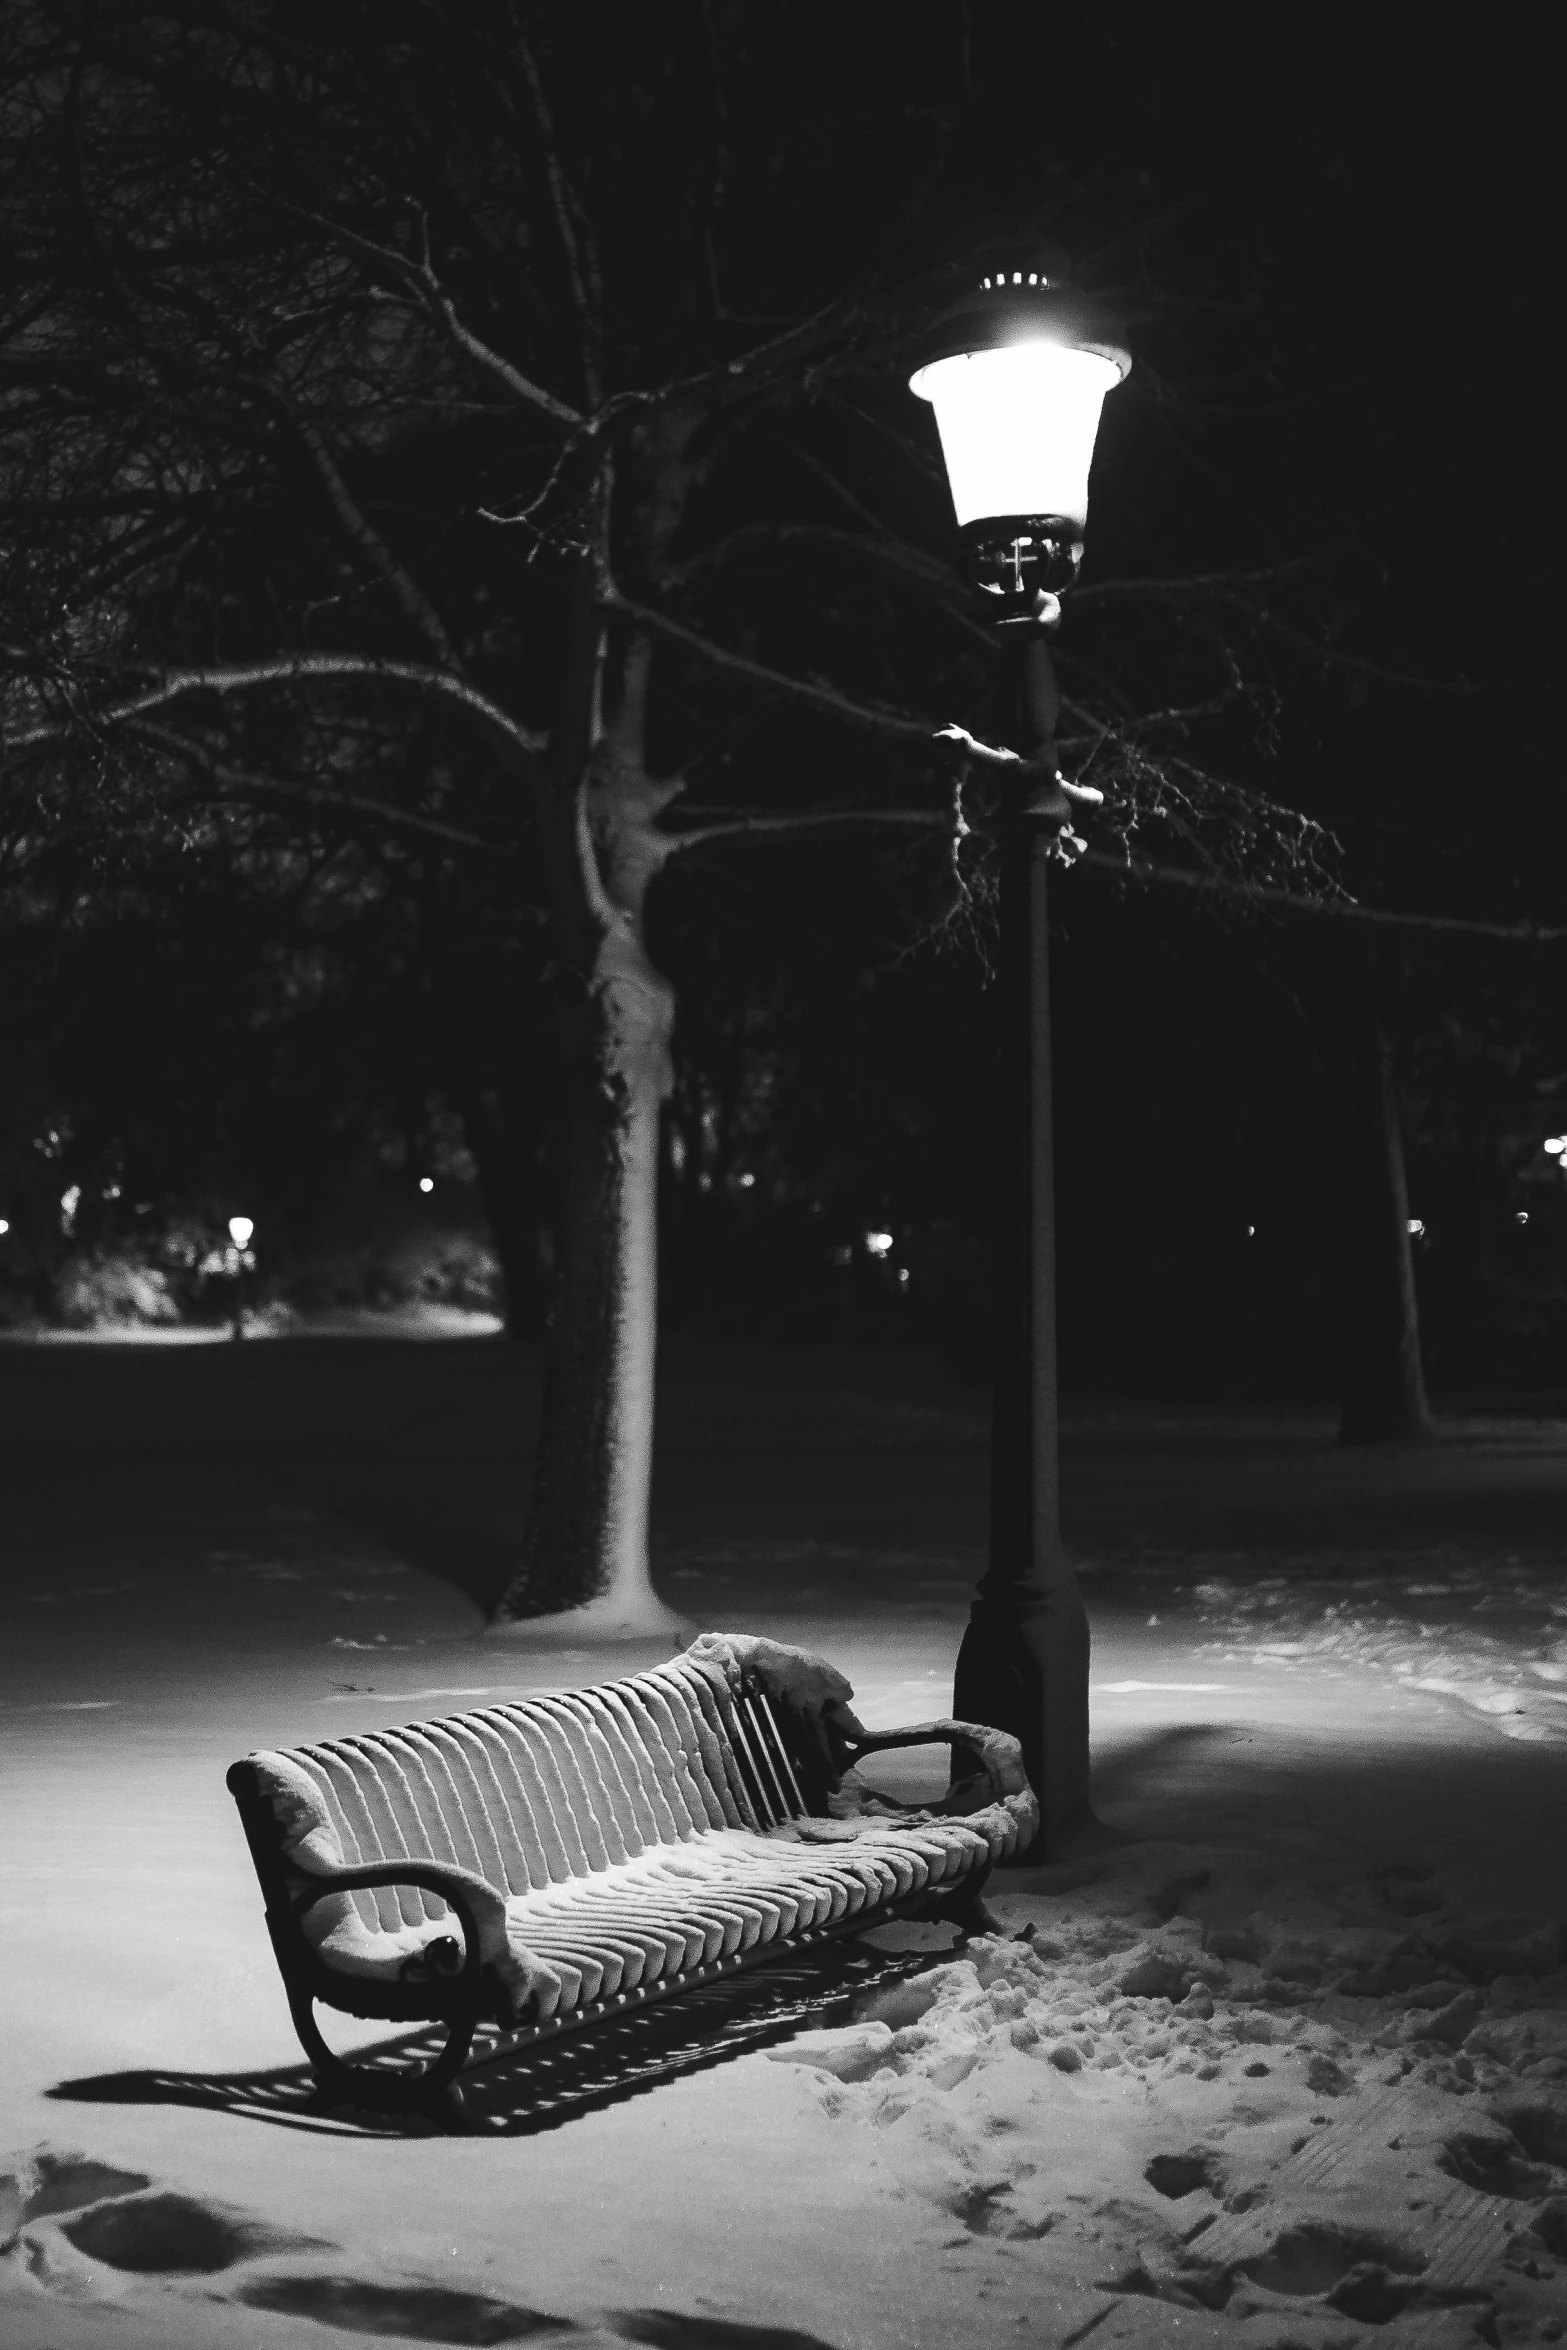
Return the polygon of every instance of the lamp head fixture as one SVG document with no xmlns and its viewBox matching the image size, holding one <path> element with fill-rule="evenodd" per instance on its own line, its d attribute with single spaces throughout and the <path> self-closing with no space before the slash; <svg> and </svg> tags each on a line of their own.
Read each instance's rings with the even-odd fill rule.
<svg viewBox="0 0 1567 2350">
<path fill-rule="evenodd" d="M 1060 279 L 1036 268 L 991 272 L 972 293 L 935 320 L 918 353 L 910 388 L 934 406 L 968 575 L 998 621 L 1050 627 L 1059 616 L 1058 597 L 1074 583 L 1083 551 L 1090 465 L 1104 397 L 1129 373 L 1131 361 L 1115 325 Z"/>
</svg>

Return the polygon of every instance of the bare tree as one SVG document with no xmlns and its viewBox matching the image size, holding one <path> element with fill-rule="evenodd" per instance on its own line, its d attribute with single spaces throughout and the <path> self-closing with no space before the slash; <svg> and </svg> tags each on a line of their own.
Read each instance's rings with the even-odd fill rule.
<svg viewBox="0 0 1567 2350">
<path fill-rule="evenodd" d="M 946 493 L 898 367 L 907 329 L 955 287 L 930 193 L 969 91 L 946 15 L 917 10 L 897 51 L 828 10 L 802 58 L 797 11 L 485 0 L 455 13 L 417 0 L 73 6 L 33 0 L 14 17 L 2 199 L 18 267 L 0 333 L 0 453 L 13 536 L 6 581 L 5 836 L 12 867 L 120 823 L 198 825 L 242 809 L 443 859 L 498 860 L 546 931 L 538 1086 L 549 1110 L 552 1291 L 538 1465 L 520 1567 L 500 1614 L 633 1634 L 674 1626 L 648 1576 L 647 1515 L 654 1399 L 656 1167 L 676 1005 L 646 946 L 647 894 L 671 861 L 869 824 L 921 843 L 946 875 L 945 923 L 984 911 L 990 782 L 983 744 L 937 730 L 983 705 L 992 652 L 945 562 Z M 1244 581 L 1144 581 L 1153 658 L 1138 655 L 1133 589 L 1085 588 L 1064 665 L 1062 759 L 1110 798 L 1100 844 L 1179 841 L 1196 868 L 1283 887 L 1315 872 L 1320 834 L 1248 783 L 1224 782 L 1202 743 L 1258 702 L 1238 647 L 1261 618 Z M 868 122 L 854 95 L 874 68 L 887 102 Z"/>
</svg>

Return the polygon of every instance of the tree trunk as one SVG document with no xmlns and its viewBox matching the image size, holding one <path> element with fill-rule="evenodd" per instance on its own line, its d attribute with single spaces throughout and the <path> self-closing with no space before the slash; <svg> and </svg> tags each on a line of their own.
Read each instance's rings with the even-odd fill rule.
<svg viewBox="0 0 1567 2350">
<path fill-rule="evenodd" d="M 1422 1367 L 1402 1134 L 1388 1046 L 1379 1036 L 1350 1074 L 1346 1094 L 1341 1171 L 1342 1393 L 1341 1440 L 1347 1443 L 1423 1439 L 1433 1432 Z"/>
<path fill-rule="evenodd" d="M 688 1627 L 656 1597 L 649 1572 L 647 1537 L 653 1432 L 657 1304 L 657 1169 L 661 1104 L 668 1087 L 668 1042 L 673 1020 L 673 993 L 645 957 L 638 924 L 630 918 L 605 940 L 587 1019 L 569 1023 L 576 1035 L 570 1096 L 563 1105 L 555 1172 L 553 1292 L 537 1458 L 520 1572 L 502 1601 L 498 1617 L 511 1624 L 563 1613 L 561 1637 L 681 1634 Z"/>
<path fill-rule="evenodd" d="M 615 500 L 620 566 L 635 585 L 659 588 L 693 475 L 689 452 L 700 415 L 656 414 L 605 460 L 579 521 L 584 533 L 570 568 L 560 663 L 560 717 L 536 785 L 540 849 L 554 914 L 555 1092 L 553 1259 L 539 1438 L 521 1565 L 497 1612 L 497 1624 L 552 1638 L 689 1638 L 694 1628 L 662 1603 L 652 1585 L 648 1556 L 657 1319 L 657 1199 L 661 1111 L 672 1085 L 673 990 L 648 959 L 643 925 L 647 891 L 674 845 L 657 821 L 682 784 L 653 778 L 646 767 L 651 648 L 646 634 L 611 616 L 617 601 L 609 560 L 611 497 Z"/>
<path fill-rule="evenodd" d="M 648 778 L 642 763 L 648 664 L 646 643 L 633 643 L 625 653 L 614 720 L 593 746 L 582 791 L 571 810 L 569 850 L 584 881 L 593 946 L 585 972 L 565 966 L 557 977 L 552 1302 L 547 1331 L 539 1441 L 520 1569 L 498 1608 L 497 1623 L 563 1639 L 689 1637 L 692 1627 L 657 1598 L 647 1561 L 657 1321 L 657 1190 L 661 1109 L 672 1082 L 673 991 L 646 954 L 643 923 L 646 890 L 670 850 L 655 821 L 678 787 Z"/>
</svg>

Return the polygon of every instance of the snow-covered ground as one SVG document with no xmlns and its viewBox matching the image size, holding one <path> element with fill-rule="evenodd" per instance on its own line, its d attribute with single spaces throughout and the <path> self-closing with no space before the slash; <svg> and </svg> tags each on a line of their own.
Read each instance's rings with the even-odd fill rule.
<svg viewBox="0 0 1567 2350">
<path fill-rule="evenodd" d="M 1067 1519 L 1094 1613 L 1097 1805 L 1127 1841 L 1074 1862 L 998 1879 L 995 1932 L 955 1949 L 946 1930 L 887 1929 L 880 1946 L 926 1942 L 926 1970 L 874 1984 L 828 2022 L 537 2130 L 493 2107 L 458 2138 L 305 2116 L 286 2079 L 299 2060 L 222 1771 L 241 1752 L 597 1677 L 643 1660 L 484 1636 L 475 1602 L 502 1583 L 521 1508 L 532 1361 L 499 1343 L 403 1346 L 352 1338 L 232 1349 L 0 1349 L 6 1577 L 0 2153 L 16 2182 L 0 2215 L 3 2350 L 321 2343 L 359 2339 L 642 2341 L 691 2350 L 1095 2343 L 1420 2346 L 1567 2338 L 1567 1646 L 1567 1426 L 1473 1423 L 1421 1454 L 1339 1455 L 1309 1416 L 1080 1413 L 1067 1431 Z M 655 1521 L 661 1587 L 695 1624 L 767 1631 L 830 1655 L 878 1726 L 941 1712 L 983 1534 L 983 1406 L 907 1358 L 733 1348 L 669 1352 Z"/>
</svg>

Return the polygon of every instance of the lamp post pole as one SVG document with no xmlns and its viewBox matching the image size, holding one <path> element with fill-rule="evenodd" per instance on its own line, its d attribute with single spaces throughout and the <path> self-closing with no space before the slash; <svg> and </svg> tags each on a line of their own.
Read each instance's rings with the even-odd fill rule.
<svg viewBox="0 0 1567 2350">
<path fill-rule="evenodd" d="M 993 823 L 1000 868 L 1000 1089 L 996 1226 L 998 1275 L 989 1556 L 957 1659 L 954 1714 L 1016 1735 L 1042 1812 L 1036 1854 L 1088 1820 L 1088 1619 L 1060 1533 L 1050 1046 L 1048 864 L 1076 804 L 1101 796 L 1059 777 L 1054 749 L 1059 700 L 1048 643 L 1084 549 L 1090 464 L 1103 401 L 1132 365 L 1117 330 L 1048 271 L 997 271 L 930 328 L 910 388 L 934 408 L 968 575 L 1003 632 L 1002 697 L 987 744 L 947 727 L 1001 779 L 1001 809 Z"/>
<path fill-rule="evenodd" d="M 999 864 L 999 990 L 1000 1084 L 996 1213 L 997 1273 L 989 1553 L 956 1663 L 954 1713 L 1015 1734 L 1041 1805 L 1041 1842 L 1052 1842 L 1087 1814 L 1087 1696 L 1089 1629 L 1080 1590 L 1060 1533 L 1049 958 L 1048 873 L 1052 850 L 1070 810 L 1055 777 L 1054 736 L 1058 699 L 1044 623 L 1007 623 L 997 735 L 1020 759 L 1008 775 L 994 828 Z"/>
</svg>

